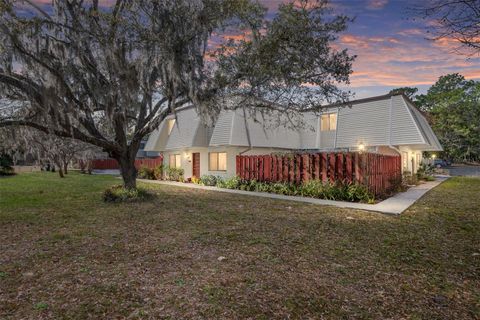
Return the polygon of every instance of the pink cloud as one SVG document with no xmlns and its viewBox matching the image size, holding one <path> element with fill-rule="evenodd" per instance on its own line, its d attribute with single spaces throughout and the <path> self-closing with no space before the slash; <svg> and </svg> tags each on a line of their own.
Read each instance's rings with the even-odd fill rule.
<svg viewBox="0 0 480 320">
<path fill-rule="evenodd" d="M 437 42 L 425 40 L 414 32 L 408 32 L 398 37 L 372 37 L 347 34 L 340 37 L 338 47 L 348 48 L 351 52 L 356 54 L 357 58 L 353 65 L 354 72 L 351 76 L 351 87 L 378 86 L 412 86 L 433 84 L 441 75 L 449 73 L 458 72 L 469 78 L 480 78 L 480 69 L 478 59 L 468 59 L 451 51 L 454 44 L 450 41 Z"/>
<path fill-rule="evenodd" d="M 369 0 L 367 6 L 370 9 L 381 9 L 387 5 L 388 1 L 389 0 Z"/>
</svg>

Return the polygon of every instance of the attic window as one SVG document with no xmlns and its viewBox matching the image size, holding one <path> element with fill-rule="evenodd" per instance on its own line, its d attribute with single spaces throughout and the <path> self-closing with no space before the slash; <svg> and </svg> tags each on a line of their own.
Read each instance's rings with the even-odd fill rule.
<svg viewBox="0 0 480 320">
<path fill-rule="evenodd" d="M 168 119 L 167 122 L 168 131 L 168 135 L 170 135 L 171 131 L 172 131 L 175 124 L 175 119 Z"/>
<path fill-rule="evenodd" d="M 321 131 L 332 131 L 336 130 L 337 122 L 337 114 L 335 113 L 328 113 L 326 114 L 322 114 L 321 117 Z"/>
</svg>

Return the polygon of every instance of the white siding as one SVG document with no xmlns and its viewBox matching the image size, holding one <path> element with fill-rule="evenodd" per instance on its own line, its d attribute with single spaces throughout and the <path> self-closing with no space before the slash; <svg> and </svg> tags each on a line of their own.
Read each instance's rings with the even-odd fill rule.
<svg viewBox="0 0 480 320">
<path fill-rule="evenodd" d="M 224 111 L 221 112 L 217 121 L 215 124 L 210 142 L 210 146 L 225 145 L 229 145 L 232 133 L 232 121 L 234 113 L 233 111 Z"/>
<path fill-rule="evenodd" d="M 425 144 L 426 142 L 422 137 L 422 136 L 406 103 L 402 96 L 393 96 L 392 99 L 392 113 L 391 136 L 391 145 Z"/>
<path fill-rule="evenodd" d="M 274 127 L 271 125 L 264 126 L 262 123 L 256 122 L 247 115 L 247 120 L 245 123 L 245 118 L 242 110 L 236 110 L 234 115 L 231 139 L 231 145 L 236 146 L 249 146 L 247 131 L 250 138 L 251 146 L 254 147 L 269 147 L 293 149 L 301 149 L 300 136 L 299 131 L 283 127 Z M 275 116 L 271 116 L 272 118 L 270 122 L 275 122 Z"/>
<path fill-rule="evenodd" d="M 368 146 L 388 145 L 390 110 L 389 105 L 390 99 L 385 100 L 380 100 L 363 103 L 355 104 L 351 107 L 344 107 L 339 109 L 336 148 L 341 148 L 354 147 L 362 143 Z"/>
<path fill-rule="evenodd" d="M 300 135 L 301 145 L 302 149 L 317 149 L 317 136 L 319 128 L 319 120 L 318 115 L 311 113 L 307 113 L 309 114 L 305 114 L 305 122 L 304 126 L 300 131 Z"/>
<path fill-rule="evenodd" d="M 210 129 L 204 124 L 200 121 L 198 124 L 196 134 L 194 135 L 194 139 L 192 143 L 192 147 L 207 147 L 210 139 L 209 132 Z"/>
<path fill-rule="evenodd" d="M 204 126 L 201 121 L 196 112 L 194 108 L 190 108 L 178 112 L 176 115 L 177 119 L 168 139 L 166 147 L 167 151 L 168 150 L 193 147 L 194 146 L 207 146 L 206 135 L 206 130 L 204 130 Z"/>
<path fill-rule="evenodd" d="M 168 138 L 168 134 L 166 126 L 166 121 L 164 120 L 157 129 L 152 132 L 149 137 L 145 146 L 144 150 L 147 151 L 155 151 L 159 152 L 165 150 Z"/>
<path fill-rule="evenodd" d="M 421 131 L 424 136 L 424 138 L 430 146 L 431 147 L 425 150 L 427 151 L 442 151 L 443 149 L 441 145 L 433 131 L 427 121 L 421 113 L 421 112 L 414 107 L 409 104 L 408 105 L 408 106 L 413 115 L 416 120 L 419 127 Z"/>
</svg>

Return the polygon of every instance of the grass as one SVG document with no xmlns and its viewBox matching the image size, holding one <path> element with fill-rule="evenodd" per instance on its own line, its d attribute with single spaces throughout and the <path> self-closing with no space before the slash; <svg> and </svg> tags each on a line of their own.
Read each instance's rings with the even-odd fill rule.
<svg viewBox="0 0 480 320">
<path fill-rule="evenodd" d="M 240 318 L 263 319 L 349 318 L 362 319 L 480 319 L 480 179 L 452 178 L 430 192 L 402 216 L 396 217 L 360 211 L 157 185 L 143 185 L 157 195 L 154 199 L 139 203 L 109 204 L 101 200 L 102 190 L 119 182 L 113 177 L 70 174 L 63 180 L 52 173 L 35 173 L 0 179 L 0 319 L 74 319 L 97 318 L 163 319 Z"/>
</svg>

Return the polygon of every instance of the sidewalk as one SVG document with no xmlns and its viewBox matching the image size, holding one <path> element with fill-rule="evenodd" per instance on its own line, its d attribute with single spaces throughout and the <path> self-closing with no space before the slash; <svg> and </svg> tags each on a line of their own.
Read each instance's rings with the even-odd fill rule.
<svg viewBox="0 0 480 320">
<path fill-rule="evenodd" d="M 185 183 L 166 181 L 138 179 L 140 181 L 147 183 L 159 184 L 180 187 L 213 191 L 268 198 L 309 203 L 320 205 L 329 205 L 344 208 L 348 208 L 372 211 L 388 214 L 393 214 L 397 215 L 402 213 L 412 205 L 426 193 L 449 178 L 445 177 L 437 177 L 436 181 L 427 182 L 409 189 L 405 192 L 399 193 L 394 196 L 376 204 L 354 203 L 350 202 L 326 200 L 297 196 L 289 196 L 270 193 L 236 190 L 219 188 L 215 187 L 203 186 L 191 183 Z"/>
</svg>

